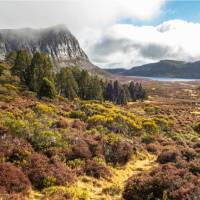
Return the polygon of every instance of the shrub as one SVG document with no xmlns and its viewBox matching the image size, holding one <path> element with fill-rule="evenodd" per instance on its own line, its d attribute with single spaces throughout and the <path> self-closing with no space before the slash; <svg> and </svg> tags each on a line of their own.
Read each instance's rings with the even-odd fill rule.
<svg viewBox="0 0 200 200">
<path fill-rule="evenodd" d="M 25 171 L 34 187 L 35 187 L 40 190 L 46 187 L 48 187 L 54 185 L 65 185 L 74 181 L 74 175 L 69 168 L 68 168 L 63 164 L 57 160 L 49 159 L 46 156 L 38 154 L 35 154 L 30 157 L 28 164 L 24 167 L 24 171 Z"/>
<path fill-rule="evenodd" d="M 62 199 L 63 200 L 72 200 L 72 196 L 68 191 L 66 187 L 60 186 L 54 186 L 46 188 L 42 191 L 44 195 L 44 199 L 60 200 Z"/>
<path fill-rule="evenodd" d="M 131 144 L 129 142 L 125 141 L 116 141 L 118 142 L 106 143 L 105 142 L 104 149 L 104 155 L 107 163 L 108 162 L 113 163 L 115 165 L 117 164 L 122 165 L 126 164 L 129 160 L 130 159 L 133 152 L 133 148 Z"/>
<path fill-rule="evenodd" d="M 44 195 L 45 193 L 45 199 L 59 200 L 63 199 L 61 200 L 90 200 L 88 191 L 84 188 L 78 187 L 77 185 L 73 185 L 69 187 L 56 186 L 44 189 L 43 192 Z"/>
<path fill-rule="evenodd" d="M 147 133 L 155 134 L 156 133 L 159 131 L 159 127 L 156 125 L 154 121 L 144 121 L 143 123 L 143 127 Z"/>
<path fill-rule="evenodd" d="M 163 116 L 158 116 L 154 118 L 155 123 L 159 126 L 161 131 L 167 131 L 171 130 L 172 125 L 173 125 L 172 121 Z"/>
<path fill-rule="evenodd" d="M 81 111 L 77 110 L 78 111 L 73 111 L 70 113 L 70 117 L 73 118 L 82 119 L 80 120 L 85 120 L 87 117 L 85 113 Z"/>
<path fill-rule="evenodd" d="M 141 139 L 141 142 L 147 144 L 154 143 L 156 139 L 154 135 L 148 134 L 144 134 Z"/>
<path fill-rule="evenodd" d="M 193 160 L 197 155 L 197 154 L 194 149 L 190 148 L 183 148 L 185 149 L 181 150 L 181 152 L 183 156 L 188 162 Z"/>
<path fill-rule="evenodd" d="M 156 106 L 154 107 L 150 106 L 146 106 L 144 110 L 145 110 L 145 112 L 152 115 L 155 114 L 159 114 L 160 108 Z"/>
<path fill-rule="evenodd" d="M 181 154 L 177 151 L 169 150 L 163 150 L 159 155 L 157 159 L 158 162 L 162 164 L 164 164 L 170 162 L 175 162 L 177 161 L 177 157 Z"/>
<path fill-rule="evenodd" d="M 44 79 L 43 77 L 42 83 L 40 89 L 38 93 L 38 95 L 40 98 L 45 97 L 52 99 L 56 97 L 56 90 L 54 85 L 53 82 L 49 81 L 46 77 Z"/>
<path fill-rule="evenodd" d="M 146 147 L 147 151 L 149 151 L 151 153 L 158 153 L 160 149 L 161 148 L 159 144 L 147 144 Z"/>
<path fill-rule="evenodd" d="M 200 134 L 200 123 L 196 123 L 198 124 L 194 125 L 194 127 L 193 127 L 195 131 L 199 134 Z"/>
<path fill-rule="evenodd" d="M 0 163 L 0 188 L 1 188 L 5 189 L 3 190 L 10 194 L 11 193 L 22 193 L 26 194 L 31 187 L 29 180 L 20 169 L 14 166 L 13 164 L 9 163 Z"/>
<path fill-rule="evenodd" d="M 50 106 L 44 103 L 39 102 L 38 101 L 33 109 L 35 112 L 41 115 L 42 114 L 52 114 L 54 111 L 54 109 Z"/>
<path fill-rule="evenodd" d="M 125 188 L 123 192 L 123 198 L 126 200 L 138 200 L 151 199 L 149 200 L 160 199 L 180 200 L 193 199 L 198 199 L 200 192 L 199 188 L 200 184 L 198 180 L 198 177 L 192 176 L 189 174 L 187 169 L 179 169 L 175 167 L 175 166 L 171 164 L 167 164 L 159 167 L 148 174 L 143 174 L 135 175 L 128 180 L 126 184 Z"/>
<path fill-rule="evenodd" d="M 72 128 L 75 128 L 80 130 L 82 130 L 80 129 L 85 130 L 86 126 L 84 122 L 78 119 L 74 120 L 72 124 Z"/>
<path fill-rule="evenodd" d="M 196 175 L 200 174 L 200 164 L 199 160 L 197 160 L 193 161 L 193 162 L 189 164 L 189 169 L 192 173 Z"/>
<path fill-rule="evenodd" d="M 76 159 L 72 160 L 67 161 L 66 165 L 67 164 L 70 168 L 77 170 L 75 171 L 80 171 L 84 168 L 85 164 L 85 161 L 80 159 Z"/>
<path fill-rule="evenodd" d="M 96 137 L 87 137 L 85 140 L 88 145 L 89 148 L 92 155 L 92 157 L 102 157 L 103 155 L 103 142 L 100 136 L 99 138 L 98 136 Z"/>
<path fill-rule="evenodd" d="M 67 144 L 63 139 L 60 133 L 56 131 L 44 131 L 36 133 L 35 134 L 35 135 L 29 138 L 30 143 L 31 143 L 36 150 L 40 151 L 45 152 L 51 147 L 66 147 L 67 145 Z"/>
<path fill-rule="evenodd" d="M 96 161 L 94 161 L 90 160 L 92 161 L 87 161 L 85 166 L 84 171 L 87 174 L 85 175 L 91 176 L 98 179 L 102 177 L 103 178 L 107 178 L 111 176 L 111 174 L 107 167 L 100 163 Z"/>
<path fill-rule="evenodd" d="M 54 128 L 68 128 L 70 125 L 68 121 L 64 118 L 61 118 L 51 126 Z"/>
<path fill-rule="evenodd" d="M 73 145 L 72 150 L 72 154 L 69 158 L 69 160 L 78 159 L 76 158 L 85 159 L 90 159 L 92 156 L 92 154 L 87 143 L 87 142 L 82 139 L 80 139 L 75 142 L 77 143 Z"/>
<path fill-rule="evenodd" d="M 32 154 L 33 150 L 31 146 L 28 142 L 21 138 L 18 138 L 12 135 L 11 134 L 8 130 L 3 127 L 0 127 L 0 160 L 3 161 L 8 161 L 18 165 L 23 166 L 26 162 L 27 158 Z"/>
</svg>

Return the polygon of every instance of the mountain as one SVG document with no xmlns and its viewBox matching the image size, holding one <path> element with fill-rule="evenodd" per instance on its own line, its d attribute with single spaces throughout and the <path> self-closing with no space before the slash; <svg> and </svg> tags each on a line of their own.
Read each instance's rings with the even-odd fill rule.
<svg viewBox="0 0 200 200">
<path fill-rule="evenodd" d="M 31 55 L 38 51 L 46 52 L 52 59 L 57 69 L 61 67 L 70 66 L 79 66 L 82 68 L 95 73 L 104 71 L 94 65 L 90 62 L 88 57 L 85 52 L 81 48 L 77 39 L 73 35 L 66 27 L 62 25 L 58 25 L 53 27 L 41 29 L 33 29 L 29 28 L 21 29 L 4 29 L 0 30 L 0 59 L 4 59 L 6 54 L 11 51 L 16 51 L 20 49 L 24 49 L 28 50 Z"/>
<path fill-rule="evenodd" d="M 114 74 L 125 76 L 135 76 L 154 77 L 160 77 L 179 78 L 200 78 L 200 61 L 187 63 L 187 62 L 171 60 L 161 60 L 160 62 L 154 63 L 142 65 L 143 66 L 134 67 L 128 70 L 124 69 L 119 69 L 105 70 L 108 71 Z"/>
</svg>

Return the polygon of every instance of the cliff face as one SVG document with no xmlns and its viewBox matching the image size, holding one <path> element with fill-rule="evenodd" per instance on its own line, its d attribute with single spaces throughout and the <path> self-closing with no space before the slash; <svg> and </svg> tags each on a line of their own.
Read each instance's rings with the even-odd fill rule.
<svg viewBox="0 0 200 200">
<path fill-rule="evenodd" d="M 92 64 L 85 53 L 81 48 L 78 41 L 72 34 L 65 26 L 56 26 L 52 27 L 43 29 L 28 29 L 30 28 L 22 29 L 4 29 L 0 30 L 0 59 L 4 59 L 6 54 L 11 51 L 15 51 L 20 49 L 24 49 L 28 50 L 30 54 L 34 54 L 36 51 L 40 51 L 45 52 L 51 57 L 57 68 L 61 67 L 70 66 L 79 66 L 84 69 L 91 71 L 99 70 L 99 68 Z"/>
</svg>

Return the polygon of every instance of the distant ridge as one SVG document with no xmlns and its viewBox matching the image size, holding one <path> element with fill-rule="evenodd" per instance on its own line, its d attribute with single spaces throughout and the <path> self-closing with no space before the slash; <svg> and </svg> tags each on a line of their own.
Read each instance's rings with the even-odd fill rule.
<svg viewBox="0 0 200 200">
<path fill-rule="evenodd" d="M 126 69 L 106 69 L 109 73 L 124 76 L 136 76 L 153 77 L 157 77 L 176 78 L 190 78 L 199 79 L 200 77 L 200 61 L 192 62 L 188 62 L 172 60 L 161 60 L 160 62 L 147 64 L 140 66 L 134 67 L 128 70 Z"/>
</svg>

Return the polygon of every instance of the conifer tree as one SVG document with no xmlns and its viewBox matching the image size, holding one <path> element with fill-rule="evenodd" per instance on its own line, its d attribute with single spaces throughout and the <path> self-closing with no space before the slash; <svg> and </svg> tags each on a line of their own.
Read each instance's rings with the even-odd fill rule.
<svg viewBox="0 0 200 200">
<path fill-rule="evenodd" d="M 4 68 L 0 63 L 0 76 L 3 74 Z"/>
<path fill-rule="evenodd" d="M 113 99 L 113 86 L 112 81 L 109 81 L 106 86 L 105 91 L 105 97 L 104 95 L 105 100 L 112 101 L 113 101 L 114 97 Z"/>
<path fill-rule="evenodd" d="M 126 105 L 128 103 L 128 99 L 127 98 L 126 93 L 123 87 L 121 87 L 119 91 L 119 92 L 118 96 L 116 100 L 116 104 L 122 105 Z"/>
<path fill-rule="evenodd" d="M 26 83 L 27 76 L 26 71 L 29 66 L 31 62 L 31 57 L 27 51 L 25 50 L 19 50 L 17 53 L 16 60 L 15 58 L 14 66 L 12 68 L 12 73 L 15 75 L 19 76 L 22 83 Z M 14 55 L 13 56 L 14 58 Z"/>
<path fill-rule="evenodd" d="M 119 82 L 116 80 L 115 82 L 114 80 L 113 92 L 112 97 L 113 95 L 113 100 L 112 101 L 116 103 L 118 102 L 118 98 L 120 93 L 120 88 L 121 90 Z"/>
<path fill-rule="evenodd" d="M 29 88 L 33 91 L 37 92 L 39 90 L 42 83 L 44 77 L 48 77 L 48 81 L 49 80 L 53 82 L 53 71 L 52 73 L 53 66 L 49 57 L 44 53 L 37 53 L 39 52 L 35 53 L 31 62 L 31 65 L 28 67 L 27 72 L 27 77 Z"/>
<path fill-rule="evenodd" d="M 5 59 L 7 63 L 11 66 L 13 66 L 15 63 L 15 61 L 17 57 L 17 52 L 16 51 L 12 51 L 7 54 Z"/>
<path fill-rule="evenodd" d="M 81 71 L 79 67 L 70 67 L 70 69 L 76 82 L 77 82 L 78 85 L 80 80 L 81 75 Z"/>
<path fill-rule="evenodd" d="M 40 98 L 45 97 L 50 98 L 52 99 L 56 97 L 56 91 L 54 83 L 48 80 L 48 78 L 44 77 L 42 81 L 41 86 L 38 92 L 39 99 Z"/>
<path fill-rule="evenodd" d="M 59 95 L 62 95 L 71 100 L 72 100 L 78 96 L 78 87 L 77 83 L 74 78 L 74 77 L 70 68 L 63 68 L 57 75 L 57 87 Z"/>
<path fill-rule="evenodd" d="M 133 81 L 131 81 L 128 87 L 130 95 L 132 101 L 136 101 L 137 99 L 136 95 L 136 91 L 135 88 L 136 90 L 135 85 Z"/>
<path fill-rule="evenodd" d="M 102 100 L 103 98 L 103 92 L 101 83 L 97 76 L 92 76 L 94 77 L 91 77 L 89 82 L 88 89 L 87 99 L 90 100 Z"/>
<path fill-rule="evenodd" d="M 81 99 L 86 100 L 88 99 L 89 93 L 90 81 L 90 77 L 87 71 L 83 70 L 82 69 L 79 81 L 79 95 Z"/>
</svg>

